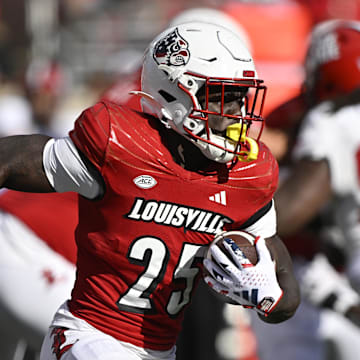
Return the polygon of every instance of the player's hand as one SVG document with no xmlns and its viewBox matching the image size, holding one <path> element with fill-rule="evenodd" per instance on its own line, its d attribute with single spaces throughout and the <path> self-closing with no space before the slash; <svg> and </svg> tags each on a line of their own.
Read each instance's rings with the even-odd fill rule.
<svg viewBox="0 0 360 360">
<path fill-rule="evenodd" d="M 204 259 L 204 265 L 210 274 L 204 277 L 205 282 L 221 295 L 224 295 L 236 303 L 243 306 L 254 309 L 261 314 L 266 316 L 273 311 L 283 294 L 276 277 L 275 265 L 263 238 L 258 237 L 255 243 L 259 259 L 256 265 L 251 264 L 251 263 L 236 244 L 224 242 L 224 244 L 227 254 L 221 251 L 219 247 L 215 246 L 210 247 L 212 258 L 214 260 Z"/>
<path fill-rule="evenodd" d="M 351 307 L 360 305 L 360 296 L 351 286 L 347 279 L 340 273 L 336 271 L 323 254 L 317 254 L 314 258 L 306 270 L 302 278 L 300 285 L 305 298 L 316 306 L 330 308 L 340 313 L 345 314 Z"/>
</svg>

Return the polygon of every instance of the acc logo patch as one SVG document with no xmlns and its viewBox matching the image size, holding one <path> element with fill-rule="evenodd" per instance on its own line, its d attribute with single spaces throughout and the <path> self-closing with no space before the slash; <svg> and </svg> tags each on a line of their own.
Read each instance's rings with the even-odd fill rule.
<svg viewBox="0 0 360 360">
<path fill-rule="evenodd" d="M 188 44 L 186 40 L 179 35 L 177 27 L 175 30 L 168 34 L 163 38 L 159 40 L 155 46 L 153 55 L 154 59 L 159 65 L 161 64 L 177 66 L 181 66 L 187 64 L 190 57 L 190 53 L 188 49 Z"/>
<path fill-rule="evenodd" d="M 148 175 L 141 175 L 133 179 L 134 184 L 139 187 L 143 189 L 149 189 L 153 187 L 157 184 L 157 182 L 152 176 Z"/>
</svg>

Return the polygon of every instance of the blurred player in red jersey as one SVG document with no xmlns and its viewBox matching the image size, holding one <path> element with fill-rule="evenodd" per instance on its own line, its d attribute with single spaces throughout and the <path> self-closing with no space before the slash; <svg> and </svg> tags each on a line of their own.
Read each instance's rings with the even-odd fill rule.
<svg viewBox="0 0 360 360">
<path fill-rule="evenodd" d="M 358 186 L 358 148 L 360 141 L 358 134 L 357 112 L 358 90 L 360 83 L 360 73 L 358 65 L 360 57 L 360 22 L 354 21 L 333 20 L 318 25 L 314 30 L 306 61 L 306 95 L 311 101 L 312 106 L 303 119 L 293 153 L 295 164 L 290 174 L 277 193 L 277 204 L 280 213 L 278 219 L 279 231 L 285 235 L 292 234 L 311 220 L 327 204 L 336 198 L 334 209 L 338 209 L 335 217 L 348 242 L 346 247 L 350 273 L 358 267 L 357 254 L 358 245 L 356 229 L 358 225 L 357 213 L 360 190 Z M 290 199 L 290 192 L 292 200 L 296 196 L 296 207 L 292 203 L 285 206 L 286 199 Z M 358 274 L 351 277 L 355 285 Z M 342 214 L 337 213 L 341 209 Z"/>
<path fill-rule="evenodd" d="M 251 269 L 224 267 L 211 281 L 214 289 L 227 289 L 229 296 L 240 304 L 256 310 L 264 321 L 277 323 L 286 320 L 294 314 L 299 302 L 298 286 L 291 269 L 291 260 L 281 240 L 276 236 L 274 207 L 272 199 L 277 183 L 277 164 L 267 147 L 258 140 L 261 127 L 262 94 L 266 89 L 257 77 L 252 58 L 243 44 L 233 33 L 219 26 L 201 23 L 189 23 L 165 30 L 150 45 L 145 54 L 142 75 L 142 89 L 135 93 L 142 97 L 143 113 L 104 101 L 84 111 L 67 137 L 57 140 L 41 135 L 18 136 L 1 139 L 1 183 L 3 187 L 32 192 L 79 192 L 79 223 L 75 233 L 78 250 L 76 279 L 71 298 L 57 312 L 43 346 L 41 359 L 175 359 L 175 344 L 181 325 L 183 311 L 190 302 L 192 293 L 201 274 L 200 265 L 205 249 L 219 231 L 238 228 L 245 229 L 259 236 L 257 246 L 261 261 Z M 267 280 L 262 286 L 248 280 L 259 276 Z M 239 257 L 237 248 L 228 248 L 229 256 Z"/>
<path fill-rule="evenodd" d="M 305 64 L 306 76 L 303 94 L 283 105 L 276 113 L 277 121 L 269 117 L 273 127 L 282 127 L 281 121 L 287 120 L 285 132 L 288 140 L 289 152 L 284 161 L 289 167 L 275 197 L 278 214 L 278 232 L 285 240 L 292 254 L 305 300 L 293 318 L 273 331 L 256 320 L 253 324 L 258 338 L 259 351 L 261 360 L 277 358 L 282 359 L 327 359 L 325 340 L 331 342 L 337 359 L 357 359 L 359 351 L 357 346 L 360 335 L 360 330 L 346 318 L 359 325 L 360 296 L 349 283 L 348 278 L 356 288 L 359 277 L 359 212 L 358 163 L 358 148 L 360 144 L 358 119 L 360 74 L 358 64 L 360 57 L 360 23 L 353 21 L 332 20 L 319 24 L 313 31 Z M 345 262 L 336 262 L 349 270 L 344 273 L 337 273 L 324 255 L 318 252 L 324 248 L 319 243 L 322 234 L 336 239 L 336 246 L 342 246 L 345 253 Z M 319 231 L 319 218 L 326 221 L 326 228 Z M 288 346 L 280 346 L 286 337 Z"/>
</svg>

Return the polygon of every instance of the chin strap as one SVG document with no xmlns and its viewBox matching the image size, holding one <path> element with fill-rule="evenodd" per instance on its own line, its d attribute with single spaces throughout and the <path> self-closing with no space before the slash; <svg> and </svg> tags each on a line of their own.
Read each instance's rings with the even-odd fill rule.
<svg viewBox="0 0 360 360">
<path fill-rule="evenodd" d="M 246 136 L 247 128 L 246 124 L 235 123 L 227 127 L 226 132 L 226 136 L 237 144 L 240 138 L 240 142 L 245 143 L 249 146 L 249 150 L 242 150 L 240 155 L 237 156 L 240 161 L 252 161 L 257 159 L 259 151 L 258 143 L 252 138 Z"/>
</svg>

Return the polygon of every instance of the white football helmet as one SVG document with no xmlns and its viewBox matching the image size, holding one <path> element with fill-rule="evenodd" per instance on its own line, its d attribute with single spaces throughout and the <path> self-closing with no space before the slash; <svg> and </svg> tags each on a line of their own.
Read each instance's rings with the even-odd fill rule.
<svg viewBox="0 0 360 360">
<path fill-rule="evenodd" d="M 155 115 L 166 125 L 193 142 L 209 159 L 223 163 L 233 160 L 236 156 L 241 160 L 249 161 L 256 159 L 258 150 L 257 140 L 259 140 L 263 126 L 262 112 L 266 90 L 262 80 L 257 79 L 253 59 L 241 40 L 232 32 L 220 26 L 208 23 L 194 22 L 179 25 L 166 30 L 156 37 L 145 52 L 142 72 L 141 91 L 143 111 Z M 232 123 L 222 133 L 211 128 L 208 119 L 215 116 Z M 236 100 L 242 110 L 235 113 L 225 113 L 226 103 Z M 210 94 L 218 94 L 218 112 L 209 105 Z M 250 132 L 250 128 L 258 130 L 256 136 Z M 203 98 L 199 101 L 199 92 Z"/>
</svg>

